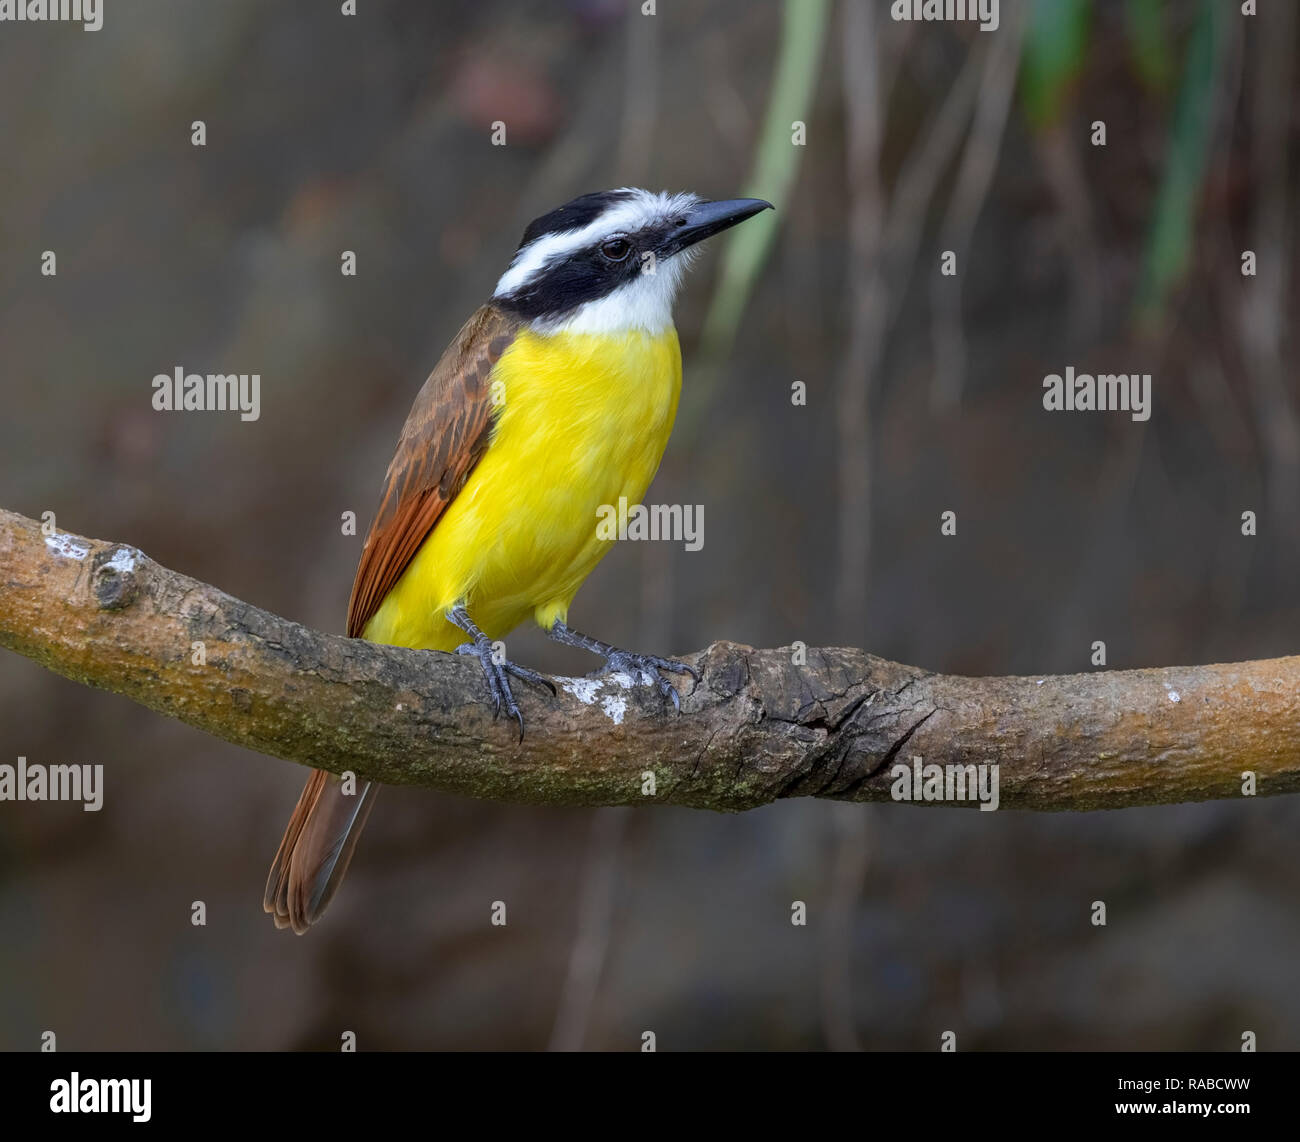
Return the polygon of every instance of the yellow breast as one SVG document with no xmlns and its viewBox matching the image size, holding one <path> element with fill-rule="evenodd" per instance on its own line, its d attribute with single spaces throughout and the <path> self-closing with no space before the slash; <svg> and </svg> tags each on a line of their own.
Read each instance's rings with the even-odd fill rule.
<svg viewBox="0 0 1300 1142">
<path fill-rule="evenodd" d="M 617 505 L 620 497 L 638 504 L 657 470 L 671 431 L 680 393 L 681 365 L 677 336 L 671 328 L 659 335 L 638 331 L 610 334 L 520 334 L 498 361 L 491 378 L 501 404 L 488 450 L 365 629 L 366 639 L 395 645 L 450 650 L 466 638 L 442 617 L 449 606 L 464 601 L 473 620 L 492 638 L 500 638 L 532 614 L 543 627 L 565 617 L 574 593 L 614 541 L 596 537 L 600 508 Z"/>
</svg>

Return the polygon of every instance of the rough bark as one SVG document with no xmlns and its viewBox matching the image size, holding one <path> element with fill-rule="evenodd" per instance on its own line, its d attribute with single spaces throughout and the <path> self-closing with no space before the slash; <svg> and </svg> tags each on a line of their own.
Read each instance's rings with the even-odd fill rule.
<svg viewBox="0 0 1300 1142">
<path fill-rule="evenodd" d="M 1300 789 L 1300 658 L 1043 677 L 968 678 L 936 674 L 850 649 L 808 649 L 805 665 L 794 665 L 791 648 L 759 650 L 723 641 L 687 658 L 703 675 L 697 687 L 681 680 L 682 712 L 624 676 L 556 680 L 559 697 L 516 684 L 528 731 L 520 743 L 512 720 L 494 720 L 477 661 L 452 655 L 387 647 L 309 630 L 157 564 L 131 546 L 43 532 L 36 521 L 0 509 L 0 644 L 76 681 L 112 691 L 234 743 L 284 759 L 378 779 L 505 801 L 598 805 L 670 803 L 720 810 L 745 810 L 783 797 L 814 796 L 860 801 L 890 800 L 893 767 L 920 755 L 928 765 L 999 763 L 1001 807 L 1046 810 L 1082 810 L 1242 796 L 1243 772 L 1256 774 L 1259 795 Z M 644 794 L 646 773 L 655 774 L 655 794 Z"/>
</svg>

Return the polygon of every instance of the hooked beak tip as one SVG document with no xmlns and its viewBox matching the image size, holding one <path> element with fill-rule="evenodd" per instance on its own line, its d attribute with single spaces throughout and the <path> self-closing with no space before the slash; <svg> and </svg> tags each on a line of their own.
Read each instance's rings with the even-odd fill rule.
<svg viewBox="0 0 1300 1142">
<path fill-rule="evenodd" d="M 746 198 L 714 201 L 703 201 L 695 205 L 684 217 L 665 243 L 664 254 L 674 254 L 738 224 L 767 209 L 776 209 L 767 200 Z"/>
</svg>

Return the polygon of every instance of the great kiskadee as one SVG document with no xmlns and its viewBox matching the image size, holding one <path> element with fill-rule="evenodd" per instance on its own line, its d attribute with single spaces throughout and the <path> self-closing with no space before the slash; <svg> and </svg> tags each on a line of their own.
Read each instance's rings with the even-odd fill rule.
<svg viewBox="0 0 1300 1142">
<path fill-rule="evenodd" d="M 360 557 L 347 615 L 347 635 L 390 645 L 474 654 L 479 660 L 498 714 L 503 706 L 524 728 L 509 678 L 551 686 L 542 676 L 510 661 L 494 661 L 493 644 L 530 616 L 556 641 L 604 656 L 606 668 L 654 679 L 664 697 L 679 705 L 678 692 L 660 672 L 695 674 L 687 665 L 656 656 L 623 651 L 567 627 L 569 603 L 613 541 L 597 535 L 601 508 L 640 501 L 658 468 L 673 425 L 681 385 L 681 362 L 671 305 L 697 243 L 771 207 L 760 199 L 706 201 L 696 196 L 622 189 L 584 195 L 531 222 L 490 300 L 461 329 L 419 392 L 403 427 L 376 514 Z M 347 794 L 339 777 L 314 769 L 290 820 L 269 874 L 263 904 L 277 925 L 302 933 L 320 917 L 339 886 L 376 796 L 373 783 Z"/>
</svg>

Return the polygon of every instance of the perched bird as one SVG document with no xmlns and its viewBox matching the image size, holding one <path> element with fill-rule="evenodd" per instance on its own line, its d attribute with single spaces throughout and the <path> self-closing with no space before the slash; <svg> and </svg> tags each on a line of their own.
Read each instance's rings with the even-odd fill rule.
<svg viewBox="0 0 1300 1142">
<path fill-rule="evenodd" d="M 623 651 L 568 627 L 568 609 L 580 585 L 613 543 L 596 532 L 601 507 L 641 501 L 659 465 L 675 418 L 681 383 L 681 362 L 671 305 L 697 243 L 771 207 L 760 199 L 706 201 L 696 196 L 621 189 L 583 195 L 531 222 L 491 299 L 465 323 L 421 389 L 402 429 L 378 509 L 361 554 L 348 609 L 347 635 L 385 644 L 475 654 L 499 714 L 502 706 L 523 726 L 510 678 L 551 686 L 540 674 L 509 661 L 494 661 L 493 643 L 531 616 L 554 640 L 600 654 L 609 668 L 654 678 L 663 694 L 678 705 L 677 691 L 659 672 L 695 674 L 688 666 L 661 657 Z M 278 925 L 302 933 L 320 917 L 339 886 L 376 797 L 373 782 L 348 794 L 340 778 L 315 769 L 300 798 L 269 873 L 263 905 Z"/>
</svg>

